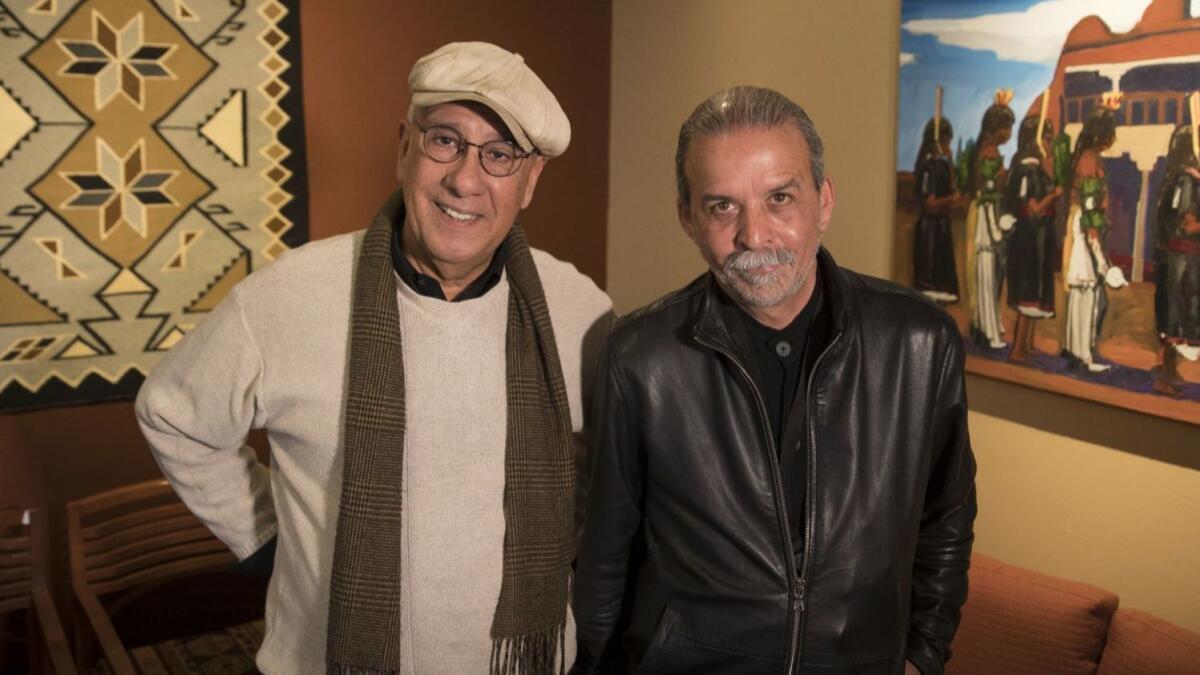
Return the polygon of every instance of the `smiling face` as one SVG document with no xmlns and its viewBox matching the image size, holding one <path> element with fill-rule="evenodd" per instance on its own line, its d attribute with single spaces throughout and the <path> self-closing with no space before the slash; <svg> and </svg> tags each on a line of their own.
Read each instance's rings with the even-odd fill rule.
<svg viewBox="0 0 1200 675">
<path fill-rule="evenodd" d="M 515 173 L 506 177 L 491 176 L 481 166 L 477 148 L 469 145 L 463 157 L 449 163 L 439 163 L 427 157 L 422 149 L 423 134 L 415 124 L 406 121 L 402 124 L 398 175 L 403 188 L 406 213 L 402 234 L 405 252 L 417 269 L 441 282 L 447 297 L 451 298 L 486 269 L 495 251 L 513 226 L 519 212 L 531 202 L 545 159 L 539 155 L 527 156 Z M 505 125 L 495 113 L 480 104 L 454 102 L 416 110 L 416 123 L 425 128 L 438 125 L 454 128 L 469 142 L 477 145 L 505 138 Z"/>
<path fill-rule="evenodd" d="M 681 226 L 697 246 L 724 289 L 759 322 L 778 328 L 788 325 L 807 303 L 816 280 L 811 273 L 822 235 L 827 228 L 834 204 L 833 183 L 826 177 L 817 190 L 811 174 L 808 146 L 798 128 L 790 123 L 775 127 L 742 129 L 694 139 L 684 163 L 691 194 L 690 201 L 677 203 Z"/>
</svg>

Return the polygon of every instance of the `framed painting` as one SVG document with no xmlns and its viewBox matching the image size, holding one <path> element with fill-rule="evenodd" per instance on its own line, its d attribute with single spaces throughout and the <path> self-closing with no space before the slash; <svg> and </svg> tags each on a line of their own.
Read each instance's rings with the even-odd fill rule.
<svg viewBox="0 0 1200 675">
<path fill-rule="evenodd" d="M 942 305 L 957 321 L 967 349 L 967 371 L 1200 425 L 1200 62 L 1200 0 L 995 0 L 967 3 L 950 0 L 903 0 L 900 51 L 894 277 Z"/>
</svg>

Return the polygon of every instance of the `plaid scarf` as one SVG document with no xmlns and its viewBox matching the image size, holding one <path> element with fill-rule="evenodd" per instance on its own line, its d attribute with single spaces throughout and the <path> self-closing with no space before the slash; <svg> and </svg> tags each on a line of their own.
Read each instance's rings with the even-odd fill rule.
<svg viewBox="0 0 1200 675">
<path fill-rule="evenodd" d="M 401 492 L 405 430 L 405 378 L 395 275 L 391 260 L 391 238 L 403 219 L 403 196 L 398 190 L 385 204 L 365 234 L 354 274 L 347 401 L 343 421 L 345 447 L 341 498 L 332 571 L 327 646 L 327 672 L 333 675 L 360 675 L 401 672 Z M 564 636 L 572 546 L 574 470 L 570 414 L 555 341 L 541 283 L 522 228 L 515 224 L 507 239 L 505 266 L 509 285 L 506 342 L 507 423 L 503 506 L 505 525 L 502 586 L 492 622 L 492 674 L 550 673 L 565 666 Z"/>
</svg>

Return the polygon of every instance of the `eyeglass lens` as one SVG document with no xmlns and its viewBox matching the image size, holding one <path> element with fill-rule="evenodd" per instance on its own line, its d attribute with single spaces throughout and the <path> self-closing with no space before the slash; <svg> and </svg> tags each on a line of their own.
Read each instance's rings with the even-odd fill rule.
<svg viewBox="0 0 1200 675">
<path fill-rule="evenodd" d="M 450 127 L 434 126 L 424 130 L 424 150 L 429 157 L 437 162 L 446 163 L 455 161 L 465 153 L 468 146 L 478 147 L 482 166 L 489 174 L 499 177 L 507 176 L 513 174 L 522 158 L 510 143 L 503 141 L 492 141 L 482 144 L 476 144 L 466 141 L 460 132 Z"/>
</svg>

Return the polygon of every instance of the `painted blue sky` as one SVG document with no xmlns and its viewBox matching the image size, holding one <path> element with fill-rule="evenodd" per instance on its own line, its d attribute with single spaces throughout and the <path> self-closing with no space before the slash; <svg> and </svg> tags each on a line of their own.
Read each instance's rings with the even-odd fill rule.
<svg viewBox="0 0 1200 675">
<path fill-rule="evenodd" d="M 1150 0 L 937 0 L 903 0 L 901 20 L 899 106 L 897 149 L 897 170 L 912 170 L 923 126 L 933 115 L 935 85 L 945 87 L 943 116 L 953 123 L 956 142 L 977 136 L 983 113 L 992 102 L 996 88 L 1012 88 L 1015 94 L 1011 106 L 1019 121 L 1035 99 L 1050 84 L 1065 35 L 1083 17 L 1097 13 L 1116 32 L 1127 31 L 1135 25 Z M 1015 138 L 1001 150 L 1009 158 L 1015 149 Z M 1192 16 L 1200 16 L 1200 0 L 1191 0 Z"/>
</svg>

